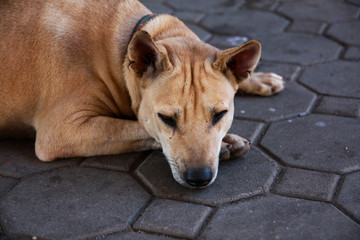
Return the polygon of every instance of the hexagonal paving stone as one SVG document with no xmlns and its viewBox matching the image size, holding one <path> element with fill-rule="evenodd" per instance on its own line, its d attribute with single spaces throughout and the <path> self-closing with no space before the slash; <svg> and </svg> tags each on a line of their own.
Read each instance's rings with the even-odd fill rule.
<svg viewBox="0 0 360 240">
<path fill-rule="evenodd" d="M 59 239 L 80 238 L 89 237 L 125 229 L 129 220 L 140 210 L 149 199 L 148 194 L 128 175 L 124 173 L 88 168 L 69 168 L 41 174 L 25 179 L 0 201 L 0 217 L 3 227 L 8 233 L 13 234 L 35 236 L 42 238 Z"/>
<path fill-rule="evenodd" d="M 170 8 L 161 3 L 153 2 L 148 2 L 144 1 L 143 4 L 154 13 L 159 14 L 165 13 L 169 14 L 173 13 L 173 10 Z"/>
<path fill-rule="evenodd" d="M 344 208 L 360 222 L 360 172 L 356 172 L 348 175 L 345 178 L 341 189 L 337 200 L 335 201 L 339 204 Z"/>
<path fill-rule="evenodd" d="M 340 176 L 335 174 L 325 173 L 293 168 L 286 168 L 285 172 L 278 181 L 280 182 L 273 187 L 273 192 L 279 194 L 290 196 L 299 197 L 317 200 L 327 201 L 331 201 L 337 184 Z"/>
<path fill-rule="evenodd" d="M 242 10 L 235 13 L 231 13 L 224 15 L 208 15 L 201 21 L 202 25 L 216 33 L 223 34 L 236 34 L 254 37 L 265 33 L 281 33 L 288 24 L 288 21 L 274 14 L 260 11 Z"/>
<path fill-rule="evenodd" d="M 239 46 L 243 44 L 249 40 L 249 38 L 245 36 L 228 36 L 214 35 L 208 42 L 208 43 L 220 49 L 223 49 L 235 47 Z"/>
<path fill-rule="evenodd" d="M 338 61 L 333 61 L 335 62 L 326 63 L 308 67 L 303 74 L 300 79 L 301 82 L 321 93 L 324 94 L 339 96 L 360 97 L 360 87 L 359 80 L 360 70 L 358 62 Z"/>
<path fill-rule="evenodd" d="M 276 10 L 281 13 L 294 19 L 314 20 L 327 21 L 334 22 L 347 20 L 356 18 L 358 8 L 354 6 L 347 4 L 337 0 L 315 0 L 317 1 L 309 0 L 303 1 L 289 1 L 281 4 L 281 6 Z"/>
<path fill-rule="evenodd" d="M 189 23 L 185 25 L 190 28 L 201 40 L 206 42 L 208 40 L 211 38 L 211 34 L 202 28 L 194 24 Z"/>
<path fill-rule="evenodd" d="M 290 122 L 286 121 L 279 122 L 272 124 L 260 144 L 265 147 L 287 164 L 293 166 L 304 167 L 309 169 L 327 171 L 337 173 L 343 173 L 360 169 L 360 137 L 360 120 L 354 119 L 331 116 L 317 115 L 311 115 L 302 118 L 294 119 Z"/>
<path fill-rule="evenodd" d="M 336 115 L 348 117 L 356 117 L 360 116 L 360 99 L 336 98 L 338 97 L 323 97 L 318 105 L 314 110 L 314 112 L 319 113 Z"/>
<path fill-rule="evenodd" d="M 246 9 L 247 8 L 270 10 L 276 5 L 277 1 L 275 0 L 248 0 L 245 5 Z"/>
<path fill-rule="evenodd" d="M 315 99 L 315 95 L 304 88 L 292 82 L 287 82 L 284 90 L 280 93 L 274 96 L 269 97 L 249 96 L 236 96 L 234 100 L 235 102 L 235 117 L 263 120 L 267 121 L 279 119 L 287 117 L 295 116 L 301 113 L 306 112 L 311 104 Z"/>
<path fill-rule="evenodd" d="M 291 33 L 286 33 L 284 34 L 260 35 L 256 38 L 261 41 L 262 45 L 262 59 L 272 61 L 276 61 L 294 63 L 307 64 L 311 64 L 318 63 L 331 60 L 336 59 L 342 47 L 338 44 L 330 40 L 323 37 L 312 35 L 307 34 Z"/>
<path fill-rule="evenodd" d="M 261 61 L 258 66 L 255 70 L 255 72 L 261 72 L 268 73 L 272 72 L 277 74 L 281 76 L 285 79 L 287 80 L 291 80 L 296 76 L 300 69 L 300 67 L 296 65 L 292 64 L 276 63 L 275 62 Z"/>
<path fill-rule="evenodd" d="M 208 1 L 196 0 L 187 1 L 181 0 L 171 0 L 166 3 L 175 9 L 180 10 L 182 10 L 200 12 L 214 13 L 215 12 L 225 12 L 237 10 L 239 7 L 245 3 L 245 0 L 206 0 Z"/>
<path fill-rule="evenodd" d="M 0 175 L 0 198 L 6 193 L 13 187 L 18 183 L 18 180 L 12 178 L 8 178 L 2 177 Z"/>
<path fill-rule="evenodd" d="M 268 196 L 262 198 L 233 205 L 219 209 L 201 237 L 208 240 L 216 239 L 246 239 L 250 240 L 265 239 L 306 239 L 329 240 L 336 240 L 341 239 L 354 240 L 358 239 L 360 232 L 360 226 L 358 225 L 332 205 L 326 203 L 276 196 Z"/>
<path fill-rule="evenodd" d="M 247 139 L 248 140 L 252 142 L 255 141 L 264 126 L 264 124 L 253 121 L 249 121 L 243 120 L 234 119 L 231 127 L 228 133 L 231 133 L 236 134 Z"/>
<path fill-rule="evenodd" d="M 191 12 L 185 11 L 176 11 L 173 15 L 179 18 L 180 20 L 188 22 L 194 22 L 196 23 L 200 21 L 205 15 L 206 14 L 200 13 Z"/>
<path fill-rule="evenodd" d="M 30 174 L 49 170 L 54 169 L 61 167 L 73 165 L 77 164 L 79 159 L 63 159 L 57 160 L 53 162 L 42 162 L 36 157 L 35 152 L 34 140 L 26 139 L 20 139 L 18 140 L 0 140 L 0 174 L 6 176 L 17 177 L 22 177 Z"/>
<path fill-rule="evenodd" d="M 128 153 L 116 155 L 103 156 L 91 157 L 86 159 L 81 165 L 84 166 L 99 168 L 108 169 L 113 170 L 128 171 L 135 165 L 146 158 L 150 153 L 151 152 L 137 152 L 133 153 Z"/>
<path fill-rule="evenodd" d="M 115 234 L 105 237 L 101 237 L 101 239 L 106 240 L 170 240 L 175 238 L 173 238 L 163 236 L 147 234 L 146 233 L 130 232 L 123 232 Z"/>
<path fill-rule="evenodd" d="M 354 60 L 360 60 L 360 48 L 358 47 L 349 47 L 346 52 L 344 56 L 345 59 Z"/>
<path fill-rule="evenodd" d="M 346 22 L 334 24 L 331 26 L 327 32 L 327 34 L 347 44 L 360 45 L 360 33 L 359 35 L 360 29 L 360 24 L 359 20 L 355 20 L 357 21 Z"/>
<path fill-rule="evenodd" d="M 344 0 L 347 2 L 355 5 L 360 6 L 360 1 L 358 0 Z"/>
<path fill-rule="evenodd" d="M 289 31 L 294 32 L 307 33 L 311 33 L 318 34 L 323 25 L 321 22 L 308 21 L 304 20 L 300 20 L 292 23 L 288 30 Z"/>
<path fill-rule="evenodd" d="M 15 236 L 17 237 L 11 236 L 5 236 L 1 238 L 0 238 L 2 240 L 28 240 L 31 238 L 27 237 L 23 237 Z M 1 237 L 1 234 L 0 236 Z"/>
<path fill-rule="evenodd" d="M 175 201 L 167 200 L 163 200 L 155 200 L 145 211 L 139 219 L 134 225 L 134 228 L 147 231 L 167 234 L 179 237 L 194 238 L 199 231 L 201 227 L 204 223 L 211 211 L 210 207 L 203 206 L 194 204 Z"/>
<path fill-rule="evenodd" d="M 220 162 L 219 170 L 217 178 L 211 186 L 203 189 L 189 189 L 182 186 L 174 180 L 167 162 L 163 154 L 159 152 L 155 152 L 137 169 L 136 173 L 144 183 L 146 183 L 155 195 L 162 197 L 189 201 L 197 203 L 202 203 L 211 205 L 215 205 L 240 199 L 264 193 L 264 190 L 268 188 L 272 181 L 276 172 L 277 165 L 253 147 L 251 151 L 242 157 L 230 160 Z"/>
</svg>

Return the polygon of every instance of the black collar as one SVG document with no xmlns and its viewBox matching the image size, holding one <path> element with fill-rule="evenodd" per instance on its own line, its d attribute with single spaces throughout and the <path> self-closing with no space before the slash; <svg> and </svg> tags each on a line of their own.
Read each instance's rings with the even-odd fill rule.
<svg viewBox="0 0 360 240">
<path fill-rule="evenodd" d="M 141 29 L 146 23 L 157 16 L 159 15 L 155 14 L 148 14 L 144 16 L 137 22 L 137 23 L 134 28 L 130 37 L 130 41 L 131 41 L 135 33 Z"/>
</svg>

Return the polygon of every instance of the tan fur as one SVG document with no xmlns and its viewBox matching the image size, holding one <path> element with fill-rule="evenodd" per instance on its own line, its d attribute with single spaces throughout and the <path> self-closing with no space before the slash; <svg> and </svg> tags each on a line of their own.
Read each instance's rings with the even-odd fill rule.
<svg viewBox="0 0 360 240">
<path fill-rule="evenodd" d="M 131 33 L 139 18 L 151 12 L 136 0 L 75 0 L 52 1 L 44 0 L 0 1 L 0 32 L 5 33 L 0 35 L 0 136 L 19 135 L 32 135 L 36 132 L 35 151 L 41 161 L 51 161 L 57 158 L 113 154 L 162 148 L 170 163 L 175 179 L 185 185 L 182 174 L 187 169 L 208 166 L 213 170 L 215 180 L 220 150 L 228 149 L 239 154 L 239 148 L 248 149 L 250 144 L 238 136 L 232 137 L 225 145 L 222 141 L 231 124 L 233 116 L 233 97 L 239 86 L 244 92 L 269 95 L 274 84 L 277 92 L 283 89 L 281 77 L 256 75 L 257 79 L 249 78 L 260 56 L 260 43 L 252 42 L 238 48 L 222 51 L 204 43 L 177 18 L 167 15 L 160 15 L 149 22 L 129 41 Z M 159 120 L 158 113 L 177 118 L 177 129 L 172 129 Z M 149 66 L 138 60 L 145 58 L 139 48 L 155 54 L 155 60 Z M 215 126 L 210 125 L 214 114 L 223 110 L 229 111 Z M 236 150 L 231 148 L 231 143 L 238 146 Z"/>
</svg>

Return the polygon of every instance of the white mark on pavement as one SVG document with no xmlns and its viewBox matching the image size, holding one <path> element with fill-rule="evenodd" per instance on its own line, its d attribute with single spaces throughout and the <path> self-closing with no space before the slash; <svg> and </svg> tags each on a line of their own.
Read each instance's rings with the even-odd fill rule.
<svg viewBox="0 0 360 240">
<path fill-rule="evenodd" d="M 326 123 L 322 122 L 318 122 L 317 121 L 316 126 L 321 127 L 325 127 L 326 125 Z"/>
<path fill-rule="evenodd" d="M 236 36 L 234 37 L 230 37 L 225 40 L 233 46 L 239 46 L 248 41 L 248 38 L 246 37 Z"/>
</svg>

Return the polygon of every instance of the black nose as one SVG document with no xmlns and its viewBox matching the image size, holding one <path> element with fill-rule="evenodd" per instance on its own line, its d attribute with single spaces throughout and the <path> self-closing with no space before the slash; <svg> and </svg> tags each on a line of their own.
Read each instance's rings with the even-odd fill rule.
<svg viewBox="0 0 360 240">
<path fill-rule="evenodd" d="M 203 187 L 209 184 L 212 179 L 212 173 L 211 168 L 207 167 L 203 168 L 189 169 L 185 171 L 184 176 L 186 183 L 191 186 L 196 187 Z"/>
</svg>

